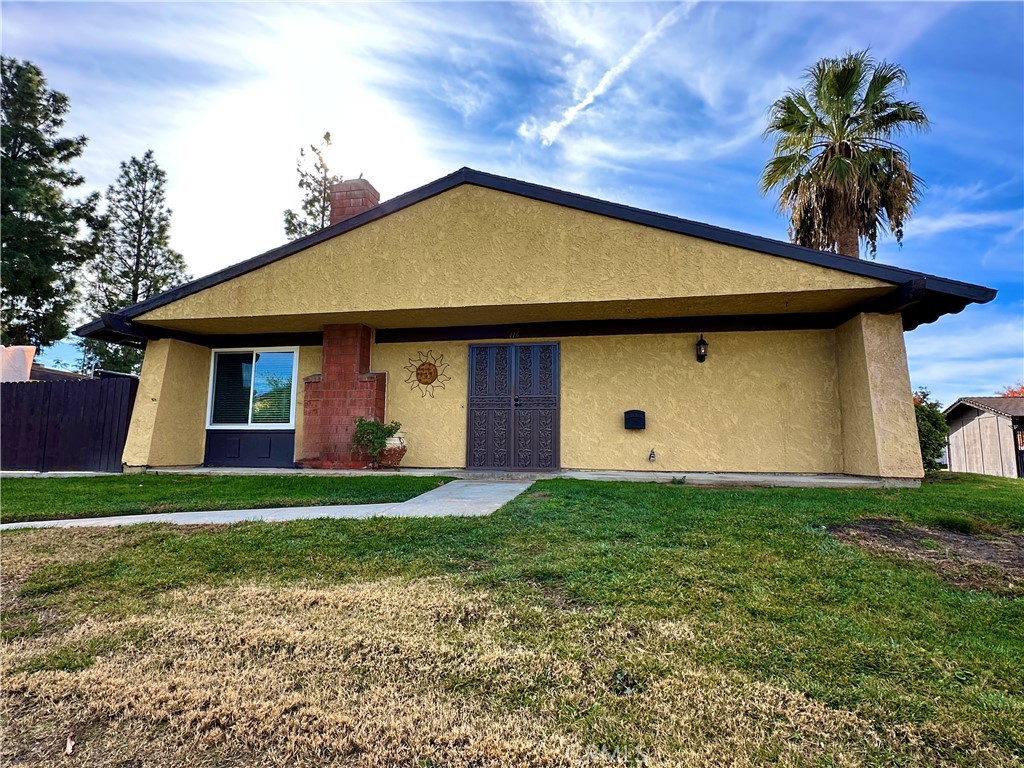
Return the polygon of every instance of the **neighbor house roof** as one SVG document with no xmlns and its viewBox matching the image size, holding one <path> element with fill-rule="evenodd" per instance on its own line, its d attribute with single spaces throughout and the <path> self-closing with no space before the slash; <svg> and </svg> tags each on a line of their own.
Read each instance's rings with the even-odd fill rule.
<svg viewBox="0 0 1024 768">
<path fill-rule="evenodd" d="M 1024 417 L 1024 397 L 965 397 L 957 400 L 944 411 L 944 415 L 948 416 L 957 408 L 963 406 L 971 407 L 982 410 L 1013 418 Z"/>
<path fill-rule="evenodd" d="M 32 381 L 55 381 L 78 380 L 87 380 L 93 378 L 91 375 L 46 367 L 35 363 L 32 364 L 30 377 Z"/>
<path fill-rule="evenodd" d="M 157 308 L 248 273 L 464 184 L 472 185 L 714 242 L 892 283 L 898 290 L 887 302 L 874 308 L 866 307 L 862 311 L 902 312 L 906 331 L 945 315 L 960 312 L 969 304 L 990 302 L 997 293 L 993 289 L 868 261 L 816 250 L 792 244 L 499 176 L 463 167 L 458 171 L 315 233 L 155 296 L 114 313 L 107 314 L 75 331 L 79 336 L 129 343 L 146 337 L 133 333 L 131 319 Z"/>
</svg>

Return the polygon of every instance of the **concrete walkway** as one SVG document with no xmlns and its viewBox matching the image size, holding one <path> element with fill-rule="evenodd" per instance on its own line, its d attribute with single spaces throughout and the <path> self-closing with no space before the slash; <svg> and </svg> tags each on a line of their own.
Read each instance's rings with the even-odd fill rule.
<svg viewBox="0 0 1024 768">
<path fill-rule="evenodd" d="M 374 517 L 414 517 L 485 516 L 491 514 L 531 486 L 532 481 L 507 482 L 503 481 L 473 481 L 457 480 L 401 503 L 299 507 L 152 514 L 11 523 L 0 524 L 0 531 L 22 528 L 65 527 L 95 527 L 158 523 L 185 525 L 212 524 L 226 524 L 249 521 L 279 522 L 293 520 L 323 518 L 350 519 L 366 519 Z"/>
</svg>

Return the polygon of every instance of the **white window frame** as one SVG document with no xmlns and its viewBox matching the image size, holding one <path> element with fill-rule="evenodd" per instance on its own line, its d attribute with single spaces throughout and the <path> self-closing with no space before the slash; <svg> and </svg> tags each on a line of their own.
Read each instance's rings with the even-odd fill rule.
<svg viewBox="0 0 1024 768">
<path fill-rule="evenodd" d="M 250 431 L 295 430 L 295 416 L 298 381 L 298 369 L 299 347 L 238 347 L 236 348 L 219 348 L 211 349 L 210 368 L 208 391 L 206 423 L 206 430 L 245 430 Z M 257 424 L 248 423 L 242 424 L 212 424 L 214 388 L 216 369 L 216 354 L 221 353 L 242 353 L 247 352 L 254 354 L 264 352 L 293 352 L 292 382 L 289 415 L 289 423 Z M 254 387 L 250 386 L 250 399 L 247 415 L 248 420 L 252 418 L 252 400 Z M 255 379 L 255 359 L 253 365 L 253 379 Z"/>
</svg>

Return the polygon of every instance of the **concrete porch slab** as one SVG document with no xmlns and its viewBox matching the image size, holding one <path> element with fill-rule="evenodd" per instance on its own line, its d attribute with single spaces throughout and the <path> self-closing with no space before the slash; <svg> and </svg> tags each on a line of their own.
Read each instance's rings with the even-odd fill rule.
<svg viewBox="0 0 1024 768">
<path fill-rule="evenodd" d="M 168 467 L 147 469 L 147 474 L 244 475 L 376 476 L 398 475 L 417 476 L 443 476 L 466 480 L 501 480 L 513 482 L 561 478 L 602 481 L 680 483 L 697 487 L 785 487 L 810 488 L 915 488 L 920 486 L 920 480 L 899 478 L 879 478 L 848 475 L 822 474 L 672 472 L 648 471 L 570 470 L 544 473 L 538 472 L 497 472 L 451 468 L 434 469 L 414 468 L 402 468 L 398 470 L 337 470 L 294 468 L 227 468 L 205 467 L 183 468 Z"/>
</svg>

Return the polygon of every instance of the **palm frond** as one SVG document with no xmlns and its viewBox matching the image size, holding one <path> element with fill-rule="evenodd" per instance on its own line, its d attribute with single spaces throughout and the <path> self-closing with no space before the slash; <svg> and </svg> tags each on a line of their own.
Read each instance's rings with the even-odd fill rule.
<svg viewBox="0 0 1024 768">
<path fill-rule="evenodd" d="M 914 102 L 897 101 L 885 103 L 883 108 L 874 116 L 873 125 L 876 131 L 881 135 L 900 135 L 910 132 L 922 132 L 928 130 L 930 123 L 921 106 Z"/>
<path fill-rule="evenodd" d="M 808 165 L 809 155 L 800 151 L 787 154 L 777 154 L 769 162 L 764 169 L 761 180 L 761 190 L 764 195 L 772 189 L 799 175 L 802 169 Z"/>
<path fill-rule="evenodd" d="M 874 254 L 879 231 L 889 231 L 901 242 L 904 222 L 908 219 L 924 185 L 922 180 L 911 172 L 908 153 L 893 140 L 906 132 L 925 130 L 930 126 L 921 105 L 897 98 L 908 80 L 904 69 L 887 61 L 875 62 L 867 49 L 817 61 L 806 70 L 804 88 L 791 90 L 771 106 L 764 138 L 774 140 L 774 155 L 765 165 L 760 182 L 762 195 L 776 189 L 779 210 L 790 216 L 790 236 L 797 243 L 836 252 L 839 240 L 855 230 Z"/>
</svg>

